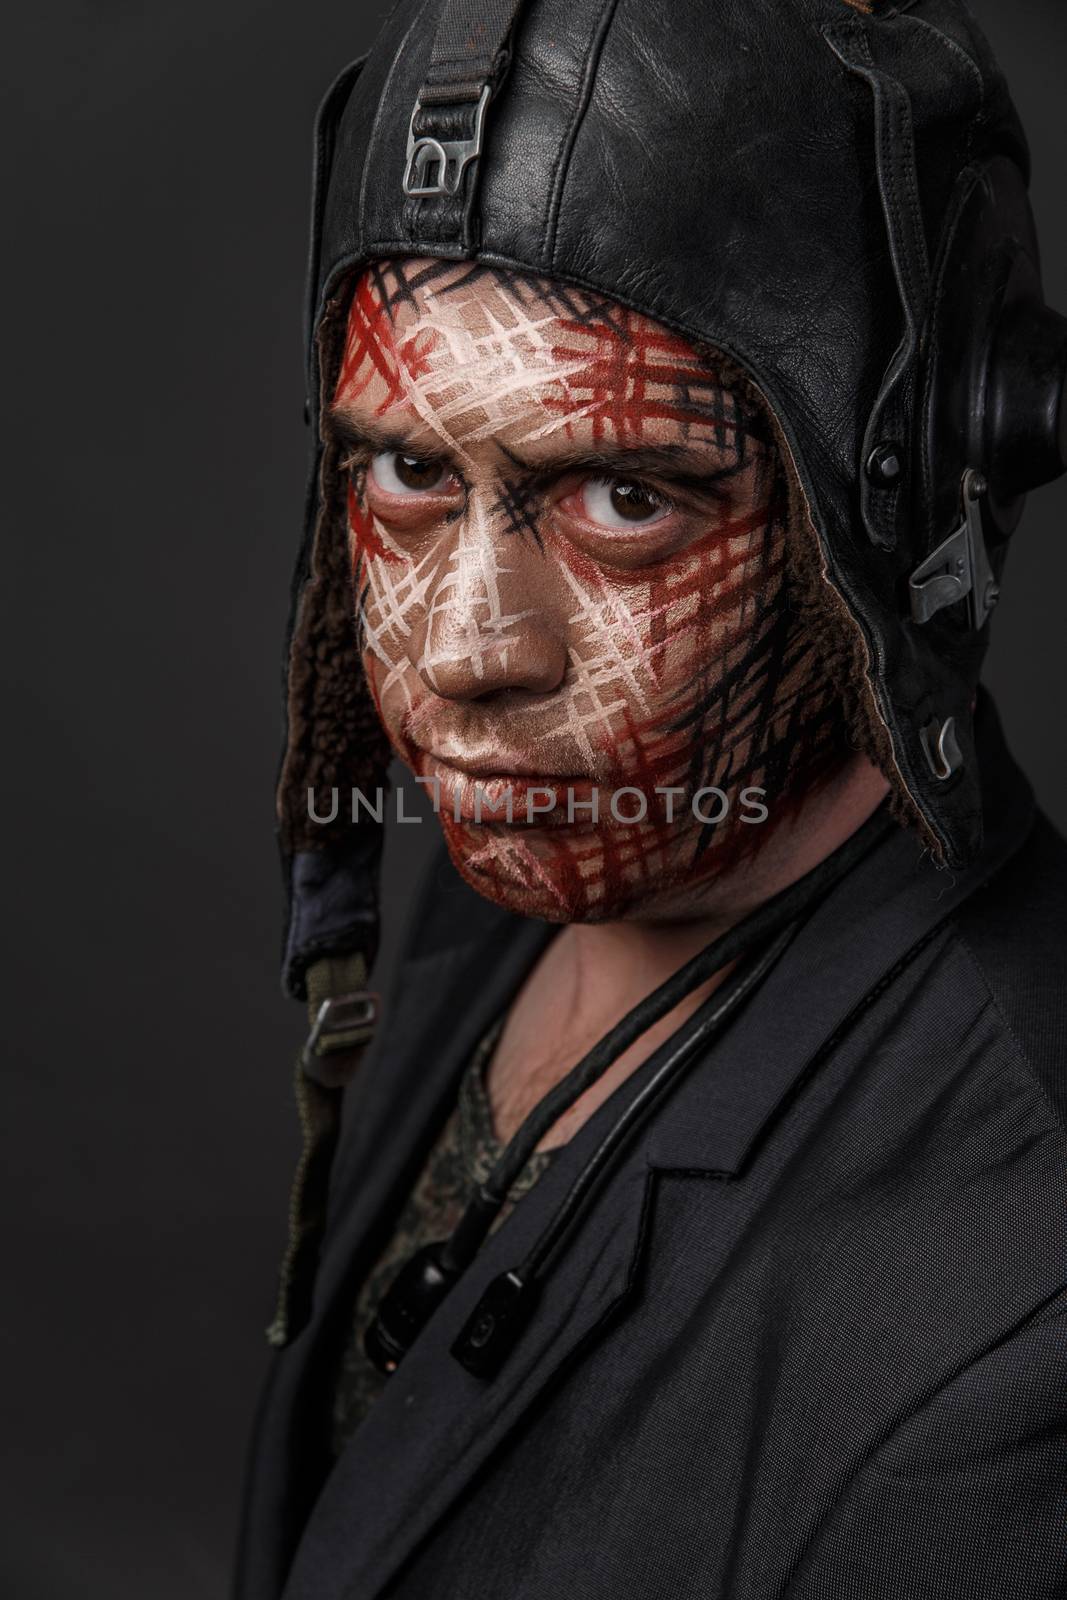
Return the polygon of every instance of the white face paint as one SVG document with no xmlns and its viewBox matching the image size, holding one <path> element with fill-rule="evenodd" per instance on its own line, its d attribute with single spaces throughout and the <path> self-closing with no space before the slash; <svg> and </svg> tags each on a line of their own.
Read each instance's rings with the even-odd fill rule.
<svg viewBox="0 0 1067 1600">
<path fill-rule="evenodd" d="M 393 747 L 421 778 L 438 780 L 445 833 L 456 864 L 481 891 L 519 910 L 561 921 L 650 913 L 758 846 L 760 830 L 742 825 L 739 795 L 745 787 L 764 786 L 774 821 L 840 756 L 838 700 L 796 618 L 783 605 L 786 526 L 783 474 L 763 410 L 742 385 L 669 330 L 602 297 L 466 265 L 413 261 L 370 270 L 357 283 L 329 423 L 350 470 L 349 516 L 366 674 Z M 701 823 L 688 805 L 695 791 L 715 785 L 731 800 L 721 823 Z M 612 815 L 608 802 L 623 786 L 647 797 L 647 816 L 632 826 Z M 514 820 L 474 821 L 477 783 L 494 799 L 511 792 Z M 558 805 L 536 800 L 529 826 L 530 787 L 555 789 Z M 589 810 L 594 787 L 599 788 L 599 820 Z M 632 795 L 619 811 L 639 811 Z"/>
</svg>

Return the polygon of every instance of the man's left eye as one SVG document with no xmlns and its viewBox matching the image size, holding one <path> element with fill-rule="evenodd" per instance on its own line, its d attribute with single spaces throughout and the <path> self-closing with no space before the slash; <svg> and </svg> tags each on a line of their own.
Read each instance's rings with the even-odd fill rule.
<svg viewBox="0 0 1067 1600">
<path fill-rule="evenodd" d="M 664 520 L 675 509 L 669 502 L 639 481 L 616 478 L 592 478 L 586 480 L 580 491 L 580 501 L 584 513 L 590 520 L 608 528 L 618 529 L 647 527 Z"/>
<path fill-rule="evenodd" d="M 386 493 L 401 496 L 442 490 L 448 485 L 451 475 L 447 466 L 439 460 L 430 460 L 394 451 L 386 451 L 375 455 L 370 464 L 370 470 L 378 487 Z"/>
</svg>

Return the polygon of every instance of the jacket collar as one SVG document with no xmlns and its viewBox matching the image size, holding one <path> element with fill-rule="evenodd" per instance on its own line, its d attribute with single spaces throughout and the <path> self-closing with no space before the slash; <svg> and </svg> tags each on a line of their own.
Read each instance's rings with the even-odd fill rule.
<svg viewBox="0 0 1067 1600">
<path fill-rule="evenodd" d="M 627 1297 L 635 1273 L 651 1169 L 738 1175 L 783 1102 L 831 1047 L 837 1034 L 906 960 L 998 869 L 1025 837 L 1032 819 L 1032 797 L 1003 746 L 990 706 L 983 711 L 993 819 L 982 862 L 958 876 L 935 870 L 911 836 L 895 831 L 815 911 L 756 995 L 652 1119 L 578 1220 L 548 1276 L 536 1311 L 500 1374 L 491 1383 L 472 1377 L 451 1357 L 450 1346 L 490 1281 L 524 1258 L 636 1085 L 631 1079 L 594 1115 L 485 1246 L 474 1265 L 431 1321 L 337 1462 L 310 1520 L 286 1589 L 286 1600 L 331 1600 L 332 1595 L 376 1596 L 556 1375 L 589 1351 Z M 515 992 L 552 930 L 479 909 L 465 936 L 445 950 L 423 949 L 403 973 L 402 993 L 423 1001 L 399 1009 L 363 1089 L 360 1133 L 340 1185 L 339 1215 L 344 1217 L 323 1272 L 317 1327 L 339 1324 L 372 1244 L 411 1180 L 477 1039 Z"/>
</svg>

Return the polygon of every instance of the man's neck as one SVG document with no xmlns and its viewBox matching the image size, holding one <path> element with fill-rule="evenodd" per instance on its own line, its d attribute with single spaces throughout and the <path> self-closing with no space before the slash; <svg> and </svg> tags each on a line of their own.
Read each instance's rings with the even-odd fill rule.
<svg viewBox="0 0 1067 1600">
<path fill-rule="evenodd" d="M 856 755 L 794 815 L 767 837 L 756 857 L 701 889 L 656 906 L 654 916 L 602 923 L 568 924 L 545 950 L 513 1005 L 489 1070 L 488 1084 L 497 1132 L 503 1140 L 510 1138 L 530 1110 L 601 1036 L 699 951 L 830 855 L 872 815 L 889 790 L 885 778 L 864 758 Z M 727 974 L 721 970 L 642 1036 L 558 1122 L 542 1144 L 546 1149 L 566 1142 L 609 1095 L 702 1004 Z"/>
</svg>

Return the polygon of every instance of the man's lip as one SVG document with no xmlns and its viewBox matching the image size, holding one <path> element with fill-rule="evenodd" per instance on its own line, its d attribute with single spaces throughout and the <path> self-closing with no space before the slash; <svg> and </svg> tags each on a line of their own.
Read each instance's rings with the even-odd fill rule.
<svg viewBox="0 0 1067 1600">
<path fill-rule="evenodd" d="M 415 744 L 413 748 L 417 760 L 421 759 L 480 782 L 496 781 L 531 782 L 547 785 L 561 785 L 587 783 L 592 781 L 586 774 L 567 775 L 546 774 L 519 755 L 511 753 L 495 754 L 485 760 L 458 754 L 437 752 Z"/>
<path fill-rule="evenodd" d="M 589 778 L 538 773 L 473 770 L 418 748 L 413 764 L 418 777 L 437 781 L 439 789 L 434 798 L 441 813 L 466 821 L 525 827 L 566 825 L 568 795 L 578 805 L 591 799 L 595 785 Z M 537 810 L 531 818 L 527 813 L 527 802 L 533 791 L 553 790 L 559 798 L 551 811 Z M 505 810 L 498 814 L 492 809 L 494 803 L 501 804 L 510 792 L 512 803 L 512 816 L 510 824 Z M 482 791 L 481 814 L 475 814 L 476 791 Z M 590 820 L 587 812 L 575 819 L 578 824 Z"/>
</svg>

